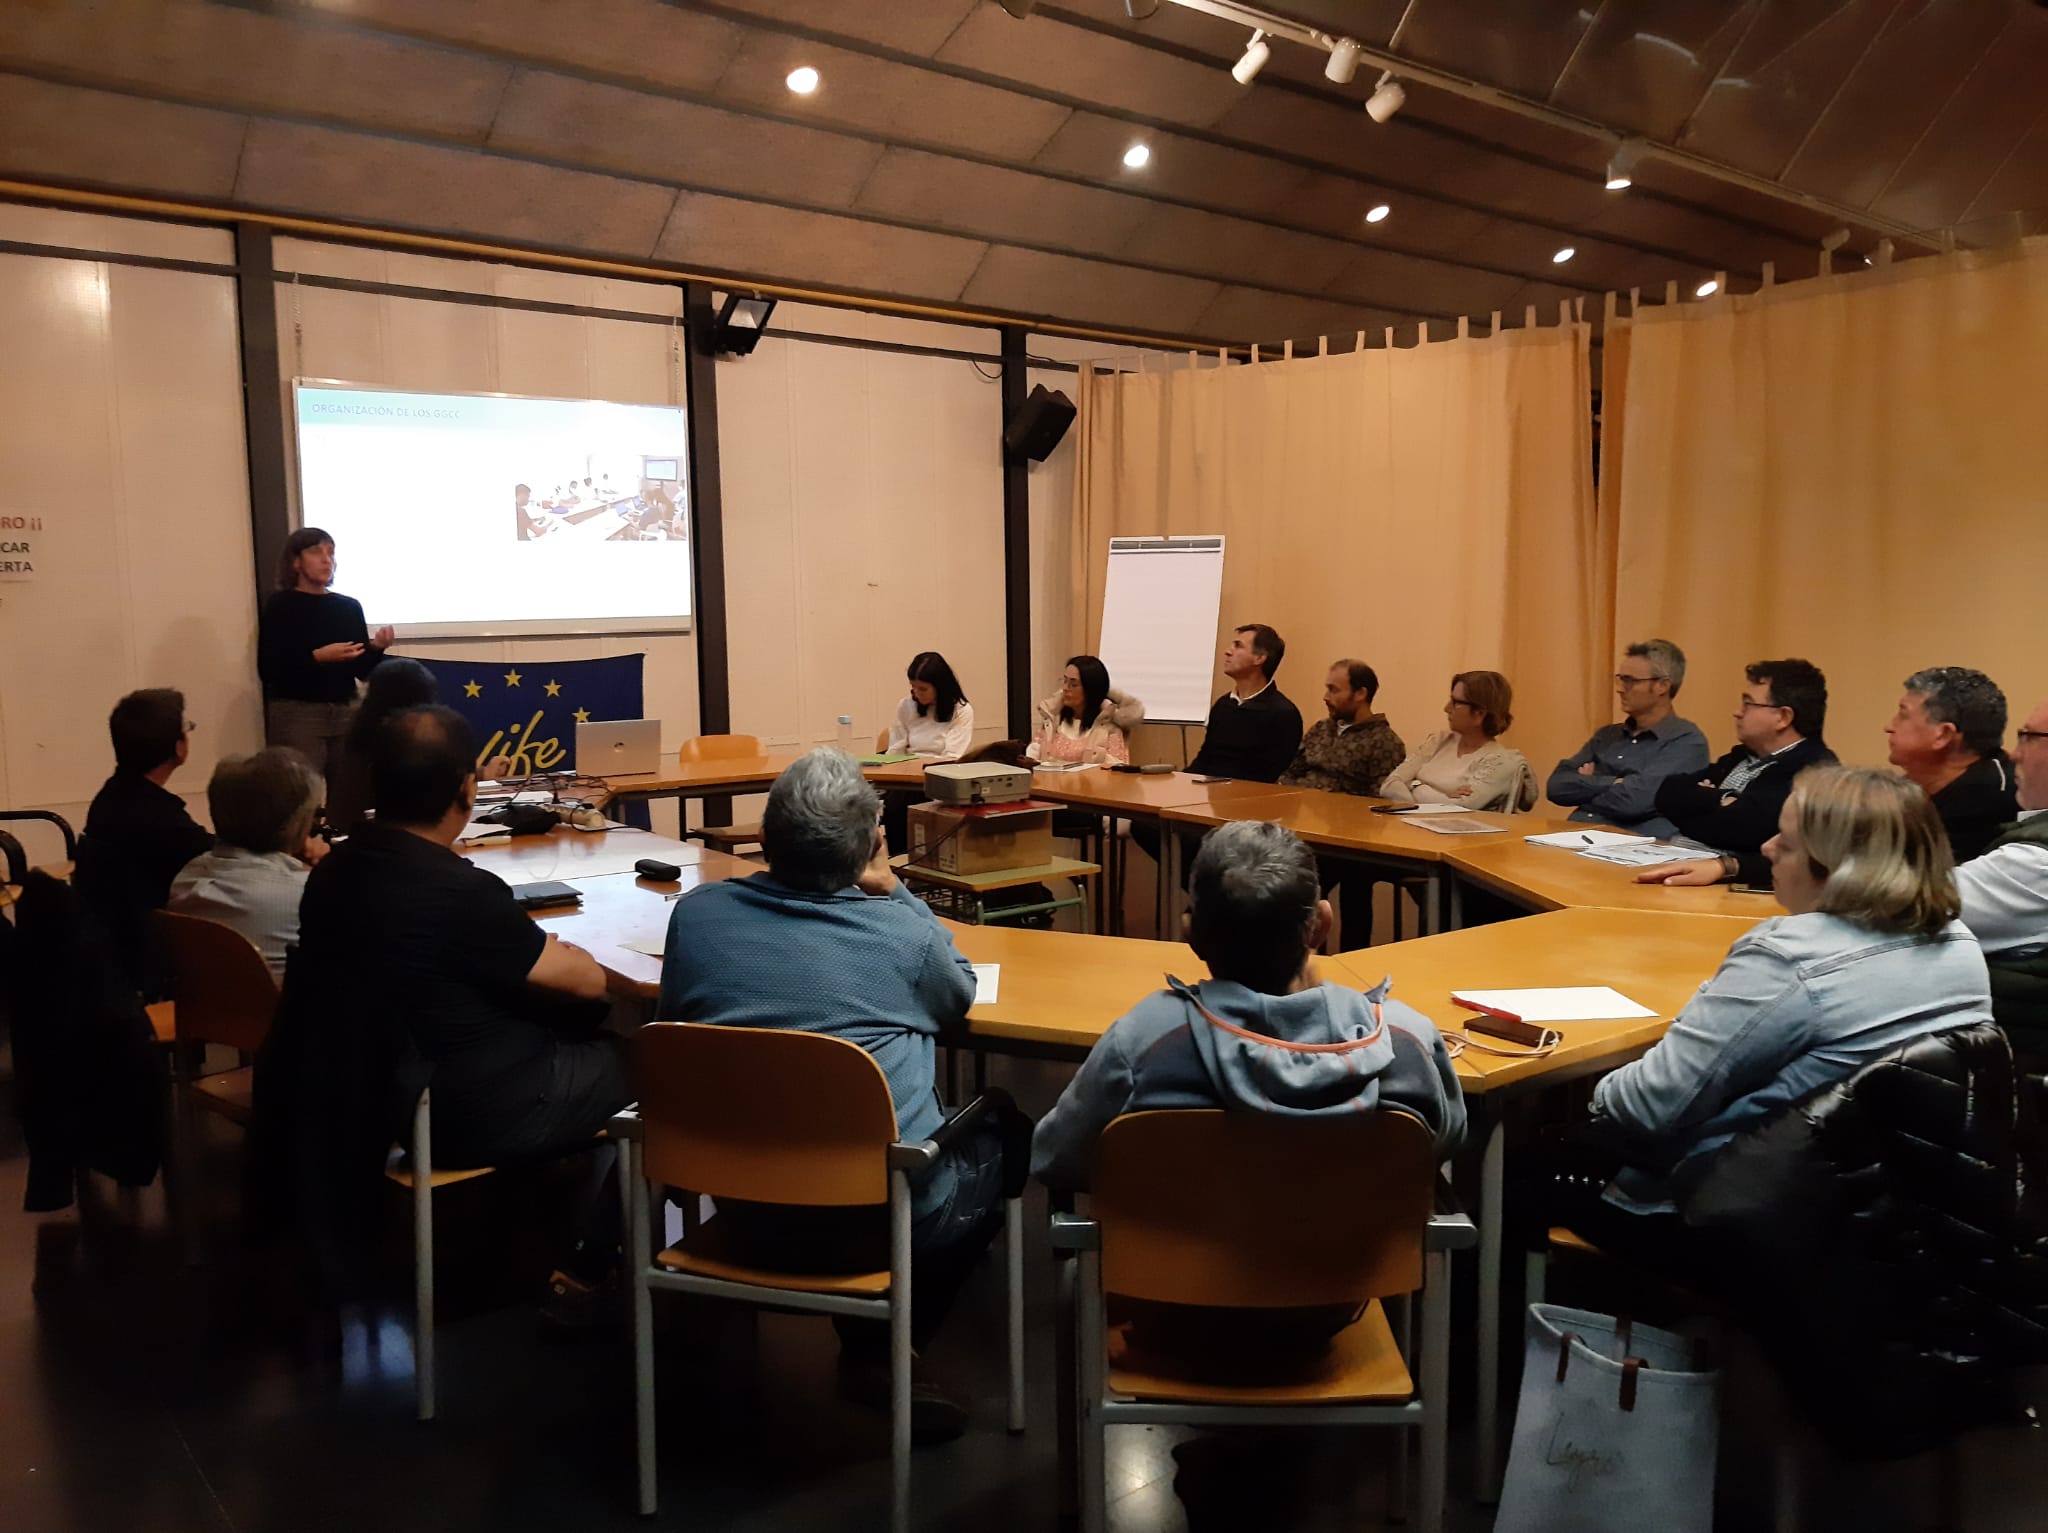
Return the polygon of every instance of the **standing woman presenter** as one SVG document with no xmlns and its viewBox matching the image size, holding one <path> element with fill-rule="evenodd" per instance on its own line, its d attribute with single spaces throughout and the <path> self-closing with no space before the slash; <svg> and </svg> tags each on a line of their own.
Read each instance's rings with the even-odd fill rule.
<svg viewBox="0 0 2048 1533">
<path fill-rule="evenodd" d="M 337 561 L 332 537 L 315 527 L 293 531 L 279 560 L 278 587 L 264 603 L 259 626 L 258 667 L 264 693 L 267 745 L 295 748 L 330 782 L 340 768 L 360 681 L 382 661 L 395 633 L 388 625 L 370 633 L 359 602 L 331 591 Z"/>
</svg>

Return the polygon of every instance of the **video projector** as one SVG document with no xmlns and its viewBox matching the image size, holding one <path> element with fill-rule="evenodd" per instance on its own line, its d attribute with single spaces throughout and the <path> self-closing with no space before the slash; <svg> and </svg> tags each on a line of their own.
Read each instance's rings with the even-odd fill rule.
<svg viewBox="0 0 2048 1533">
<path fill-rule="evenodd" d="M 991 805 L 1021 801 L 1030 795 L 1033 774 L 1027 769 L 989 762 L 940 764 L 927 768 L 924 774 L 924 787 L 929 798 L 938 803 L 952 805 Z"/>
</svg>

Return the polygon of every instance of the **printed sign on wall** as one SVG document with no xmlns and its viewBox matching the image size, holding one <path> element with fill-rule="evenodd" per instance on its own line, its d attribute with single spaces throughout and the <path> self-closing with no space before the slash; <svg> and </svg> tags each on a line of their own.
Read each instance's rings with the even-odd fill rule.
<svg viewBox="0 0 2048 1533">
<path fill-rule="evenodd" d="M 43 521 L 41 516 L 0 514 L 0 581 L 27 581 L 36 578 L 37 552 L 42 543 Z"/>
</svg>

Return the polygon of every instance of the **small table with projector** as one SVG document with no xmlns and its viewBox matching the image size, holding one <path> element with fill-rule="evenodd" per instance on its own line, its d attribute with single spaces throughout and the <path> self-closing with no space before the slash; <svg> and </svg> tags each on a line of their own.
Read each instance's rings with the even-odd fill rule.
<svg viewBox="0 0 2048 1533">
<path fill-rule="evenodd" d="M 1087 925 L 1088 899 L 1085 882 L 1101 872 L 1097 864 L 1051 855 L 1052 804 L 1031 798 L 1032 772 L 994 762 L 930 765 L 921 778 L 931 800 L 909 809 L 910 852 L 891 861 L 902 879 L 946 892 L 949 913 L 977 924 L 1010 920 L 1077 907 Z M 987 897 L 1000 891 L 1027 887 L 1054 878 L 1072 879 L 1078 891 L 1072 896 L 992 907 Z"/>
</svg>

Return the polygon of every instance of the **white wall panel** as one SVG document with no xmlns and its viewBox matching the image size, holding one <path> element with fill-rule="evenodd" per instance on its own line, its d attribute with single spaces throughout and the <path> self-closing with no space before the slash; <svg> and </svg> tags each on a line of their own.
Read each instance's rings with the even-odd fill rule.
<svg viewBox="0 0 2048 1533">
<path fill-rule="evenodd" d="M 182 688 L 194 721 L 193 760 L 172 786 L 196 799 L 217 758 L 261 745 L 254 672 L 254 600 L 238 350 L 231 279 L 70 259 L 0 255 L 0 433 L 0 514 L 44 514 L 49 535 L 35 582 L 0 585 L 0 804 L 55 808 L 75 822 L 112 764 L 105 717 L 119 695 L 142 686 Z M 40 230 L 73 241 L 111 233 L 81 226 Z"/>
</svg>

